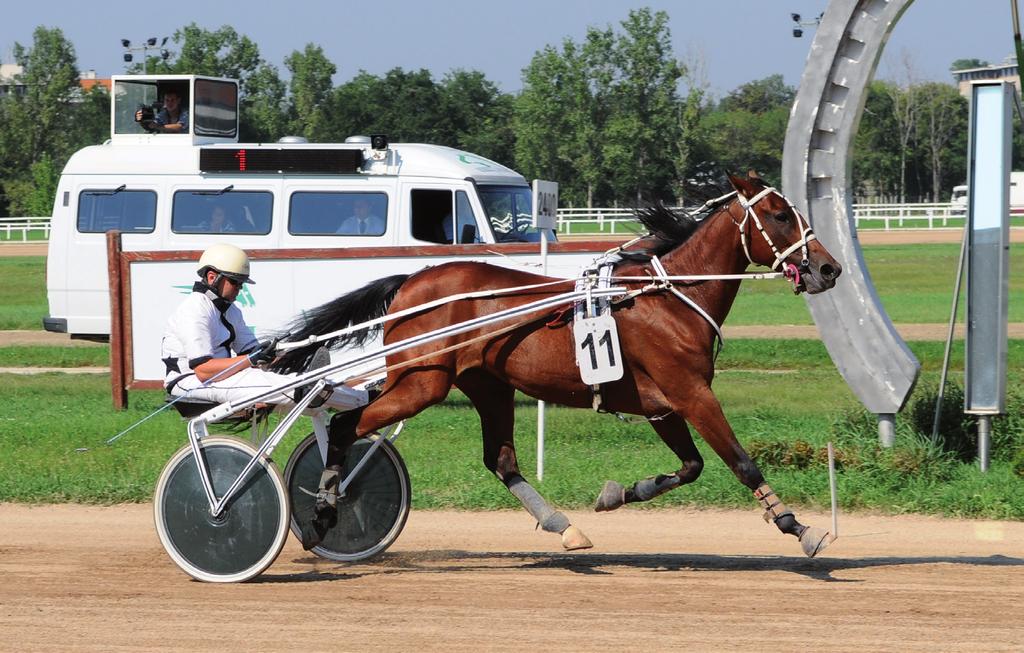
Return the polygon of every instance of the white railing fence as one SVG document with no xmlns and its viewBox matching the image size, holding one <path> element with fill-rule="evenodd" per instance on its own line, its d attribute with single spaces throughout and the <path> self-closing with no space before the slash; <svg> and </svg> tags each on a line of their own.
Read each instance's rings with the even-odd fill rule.
<svg viewBox="0 0 1024 653">
<path fill-rule="evenodd" d="M 0 242 L 28 242 L 30 234 L 37 232 L 41 234 L 44 241 L 49 239 L 50 231 L 50 217 L 7 217 L 0 219 Z"/>
<path fill-rule="evenodd" d="M 895 228 L 910 228 L 935 229 L 961 227 L 965 216 L 965 208 L 962 204 L 940 203 L 915 203 L 911 204 L 853 204 L 854 218 L 857 229 L 874 230 L 889 230 Z M 558 210 L 558 232 L 564 234 L 630 234 L 638 231 L 638 223 L 632 209 L 610 208 L 570 208 Z"/>
</svg>

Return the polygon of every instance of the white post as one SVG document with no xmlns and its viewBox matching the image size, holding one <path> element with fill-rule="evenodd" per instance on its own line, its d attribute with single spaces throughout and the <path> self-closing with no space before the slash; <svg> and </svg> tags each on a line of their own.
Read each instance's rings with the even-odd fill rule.
<svg viewBox="0 0 1024 653">
<path fill-rule="evenodd" d="M 545 402 L 542 400 L 538 400 L 537 408 L 538 412 L 537 417 L 537 448 L 536 476 L 538 481 L 542 481 L 544 472 L 544 453 L 546 428 L 545 421 Z M 547 274 L 547 254 L 548 250 L 547 235 L 547 229 L 541 229 L 541 267 L 543 276 Z"/>
<path fill-rule="evenodd" d="M 557 226 L 558 183 L 539 180 L 534 180 L 532 186 L 533 196 L 532 227 L 540 229 L 540 247 L 542 274 L 547 275 L 548 229 Z M 545 402 L 538 400 L 537 438 L 537 465 L 536 476 L 538 481 L 543 481 L 544 465 L 545 425 Z"/>
</svg>

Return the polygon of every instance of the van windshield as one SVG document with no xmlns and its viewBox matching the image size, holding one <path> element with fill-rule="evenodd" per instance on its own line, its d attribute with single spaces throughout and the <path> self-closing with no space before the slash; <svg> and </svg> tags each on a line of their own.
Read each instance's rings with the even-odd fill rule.
<svg viewBox="0 0 1024 653">
<path fill-rule="evenodd" d="M 529 187 L 519 186 L 493 186 L 479 185 L 478 191 L 484 211 L 495 235 L 497 242 L 539 242 L 541 230 L 532 227 L 532 192 Z M 548 240 L 552 241 L 556 240 L 554 230 L 548 230 Z"/>
</svg>

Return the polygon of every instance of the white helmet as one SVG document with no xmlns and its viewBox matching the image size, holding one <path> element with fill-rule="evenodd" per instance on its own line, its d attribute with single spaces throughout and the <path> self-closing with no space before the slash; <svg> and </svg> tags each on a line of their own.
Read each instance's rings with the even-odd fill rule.
<svg viewBox="0 0 1024 653">
<path fill-rule="evenodd" d="M 211 269 L 222 275 L 242 283 L 255 283 L 249 277 L 250 267 L 248 257 L 242 249 L 230 244 L 217 244 L 206 249 L 199 260 L 198 275 L 204 277 L 206 269 Z"/>
</svg>

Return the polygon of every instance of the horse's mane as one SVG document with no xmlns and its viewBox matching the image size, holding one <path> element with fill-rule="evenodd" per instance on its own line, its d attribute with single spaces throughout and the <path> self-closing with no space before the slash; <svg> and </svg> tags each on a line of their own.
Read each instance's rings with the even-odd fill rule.
<svg viewBox="0 0 1024 653">
<path fill-rule="evenodd" d="M 619 252 L 622 259 L 631 261 L 644 262 L 655 256 L 662 256 L 688 240 L 704 223 L 705 219 L 715 212 L 732 198 L 723 198 L 725 191 L 720 185 L 707 183 L 694 190 L 693 195 L 704 201 L 690 208 L 684 207 L 681 212 L 670 209 L 660 202 L 641 207 L 636 210 L 637 218 L 649 234 L 627 251 Z"/>
</svg>

